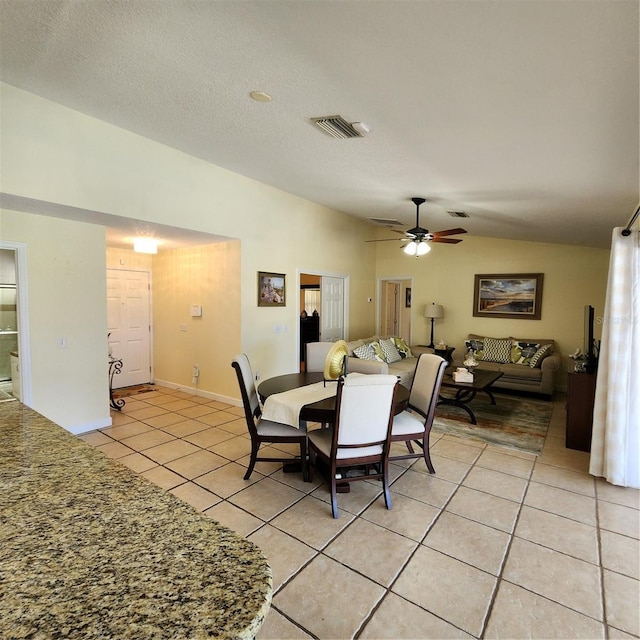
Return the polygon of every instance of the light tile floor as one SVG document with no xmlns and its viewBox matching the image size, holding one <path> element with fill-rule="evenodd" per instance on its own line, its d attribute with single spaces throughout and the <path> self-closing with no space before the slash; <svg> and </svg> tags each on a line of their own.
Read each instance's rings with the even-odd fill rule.
<svg viewBox="0 0 640 640">
<path fill-rule="evenodd" d="M 588 454 L 564 448 L 564 398 L 557 399 L 543 452 L 539 457 L 434 433 L 431 440 L 436 476 L 428 475 L 423 460 L 392 464 L 393 510 L 387 511 L 377 482 L 355 482 L 350 493 L 339 495 L 340 519 L 332 519 L 327 488 L 317 476 L 312 483 L 304 483 L 299 474 L 285 474 L 277 463 L 258 463 L 250 481 L 243 481 L 249 450 L 249 440 L 241 408 L 162 387 L 128 398 L 122 413 L 112 412 L 114 426 L 81 436 L 83 440 L 261 546 L 272 566 L 274 581 L 273 606 L 257 638 L 616 638 L 639 637 L 640 491 L 613 486 L 588 474 Z"/>
</svg>

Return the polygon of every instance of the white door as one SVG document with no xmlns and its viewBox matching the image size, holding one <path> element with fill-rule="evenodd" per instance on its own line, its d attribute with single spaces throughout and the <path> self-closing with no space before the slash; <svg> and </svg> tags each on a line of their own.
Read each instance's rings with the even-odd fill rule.
<svg viewBox="0 0 640 640">
<path fill-rule="evenodd" d="M 344 279 L 335 277 L 321 276 L 321 303 L 322 307 L 321 318 L 321 341 L 329 342 L 333 342 L 344 338 Z"/>
<path fill-rule="evenodd" d="M 113 389 L 151 382 L 150 329 L 150 273 L 143 271 L 135 271 L 115 269 L 107 269 L 107 302 L 109 343 L 113 357 L 123 361 L 122 372 L 113 378 Z"/>
</svg>

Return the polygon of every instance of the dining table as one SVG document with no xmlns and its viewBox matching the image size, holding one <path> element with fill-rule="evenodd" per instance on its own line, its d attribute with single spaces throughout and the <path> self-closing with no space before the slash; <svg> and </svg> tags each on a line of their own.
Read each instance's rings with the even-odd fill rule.
<svg viewBox="0 0 640 640">
<path fill-rule="evenodd" d="M 285 374 L 266 379 L 258 385 L 257 390 L 261 400 L 264 404 L 269 396 L 318 383 L 323 383 L 327 386 L 332 385 L 337 389 L 337 380 L 324 380 L 322 372 L 298 372 L 300 373 Z M 302 406 L 299 415 L 299 422 L 303 427 L 309 422 L 317 422 L 323 424 L 334 424 L 336 416 L 336 393 L 330 396 Z M 404 385 L 398 385 L 394 403 L 394 416 L 407 408 L 410 392 Z"/>
<path fill-rule="evenodd" d="M 327 385 L 332 385 L 337 389 L 337 380 L 324 380 L 323 372 L 301 372 L 276 376 L 265 380 L 258 385 L 257 390 L 260 399 L 264 404 L 269 396 L 300 388 L 309 385 L 320 383 Z M 292 425 L 306 429 L 308 422 L 317 422 L 323 425 L 334 425 L 336 418 L 336 393 L 320 400 L 303 405 L 300 409 L 298 425 Z M 407 408 L 410 392 L 405 386 L 398 385 L 394 400 L 394 416 Z M 302 468 L 299 463 L 285 463 L 283 471 L 298 471 Z M 350 493 L 350 483 L 338 484 L 337 491 L 340 493 Z"/>
</svg>

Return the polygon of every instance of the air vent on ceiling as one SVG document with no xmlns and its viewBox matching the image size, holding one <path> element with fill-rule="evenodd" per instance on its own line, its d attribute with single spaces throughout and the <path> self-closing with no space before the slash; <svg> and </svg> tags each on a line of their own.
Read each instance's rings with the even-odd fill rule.
<svg viewBox="0 0 640 640">
<path fill-rule="evenodd" d="M 468 218 L 470 217 L 466 212 L 462 211 L 448 211 L 448 214 L 453 217 L 458 218 Z"/>
<path fill-rule="evenodd" d="M 385 226 L 399 226 L 403 224 L 397 220 L 393 219 L 375 218 L 369 218 L 367 219 L 371 221 Z"/>
<path fill-rule="evenodd" d="M 354 126 L 339 115 L 311 118 L 312 123 L 313 123 L 325 132 L 333 137 L 341 139 L 363 137 L 364 134 L 355 129 Z"/>
</svg>

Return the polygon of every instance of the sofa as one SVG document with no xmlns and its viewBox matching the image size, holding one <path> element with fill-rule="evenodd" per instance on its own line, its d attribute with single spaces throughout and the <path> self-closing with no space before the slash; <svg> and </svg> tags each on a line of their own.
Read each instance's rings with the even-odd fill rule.
<svg viewBox="0 0 640 640">
<path fill-rule="evenodd" d="M 422 353 L 432 353 L 433 350 L 423 346 L 410 346 L 402 339 L 391 336 L 381 336 L 375 335 L 367 338 L 347 342 L 348 351 L 347 368 L 348 372 L 356 372 L 370 374 L 389 374 L 398 376 L 402 385 L 410 388 L 414 375 L 418 357 Z M 393 342 L 399 354 L 399 359 L 394 355 L 390 358 L 380 351 L 374 351 L 375 359 L 368 359 L 372 356 L 363 357 L 362 349 L 365 345 L 380 344 L 389 340 Z"/>
<path fill-rule="evenodd" d="M 480 370 L 499 371 L 503 374 L 491 387 L 496 388 L 531 392 L 551 397 L 554 390 L 556 375 L 561 365 L 561 354 L 555 350 L 554 339 L 494 338 L 473 334 L 469 334 L 463 348 L 453 354 L 453 366 L 464 366 L 464 361 L 469 351 L 473 351 Z"/>
<path fill-rule="evenodd" d="M 500 371 L 503 375 L 491 386 L 495 388 L 530 392 L 552 397 L 554 389 L 556 376 L 561 364 L 561 356 L 555 349 L 554 339 L 492 338 L 470 333 L 462 348 L 453 352 L 453 366 L 464 366 L 464 359 L 470 348 L 474 351 L 478 369 Z M 367 338 L 347 342 L 348 351 L 347 368 L 351 372 L 388 374 L 397 375 L 404 386 L 410 387 L 412 382 L 418 357 L 422 353 L 433 353 L 434 349 L 424 346 L 407 346 L 405 341 L 396 337 L 375 335 Z M 385 354 L 378 352 L 373 360 L 370 355 L 362 357 L 362 345 L 383 344 L 388 340 L 393 340 L 400 353 L 400 359 L 391 361 L 386 361 Z M 485 343 L 489 348 L 485 350 Z"/>
</svg>

